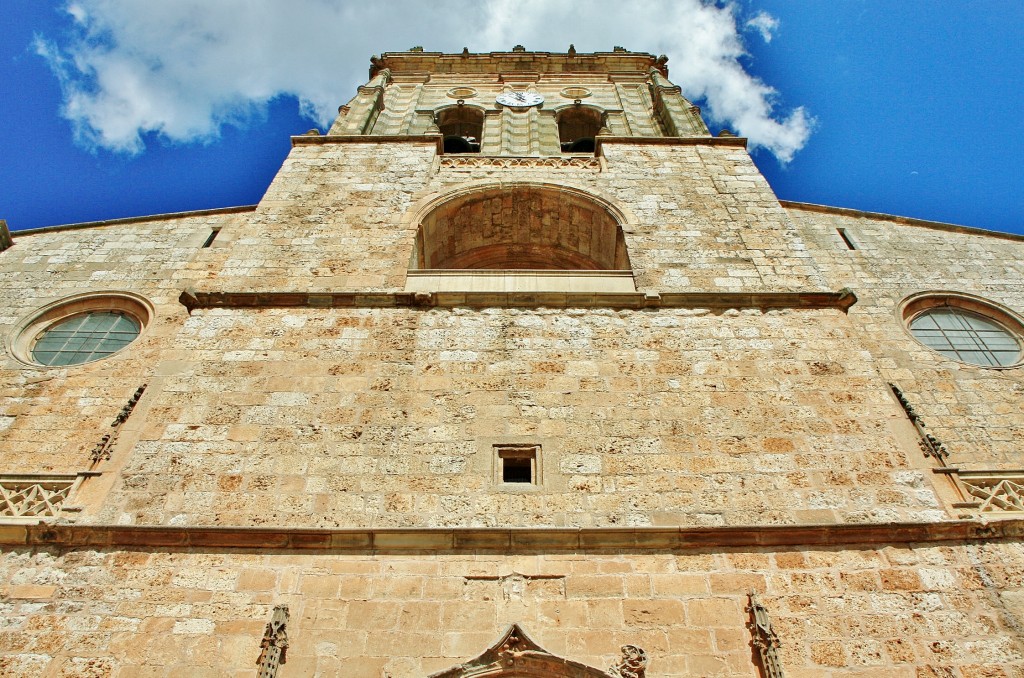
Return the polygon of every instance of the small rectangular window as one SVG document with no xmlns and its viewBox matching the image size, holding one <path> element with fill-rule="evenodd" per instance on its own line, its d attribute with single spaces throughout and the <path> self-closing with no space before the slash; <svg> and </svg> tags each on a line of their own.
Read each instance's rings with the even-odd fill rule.
<svg viewBox="0 0 1024 678">
<path fill-rule="evenodd" d="M 540 483 L 540 473 L 538 459 L 539 446 L 530 444 L 507 444 L 494 446 L 497 457 L 497 480 L 502 483 L 511 484 L 536 485 Z"/>
<path fill-rule="evenodd" d="M 504 458 L 502 466 L 502 475 L 503 482 L 510 483 L 533 483 L 533 476 L 532 459 L 526 458 Z"/>
<path fill-rule="evenodd" d="M 856 250 L 858 249 L 852 239 L 844 228 L 837 228 L 837 232 L 844 242 L 849 250 Z"/>
<path fill-rule="evenodd" d="M 221 229 L 219 228 L 214 228 L 202 246 L 204 248 L 209 248 L 217 237 Z"/>
</svg>

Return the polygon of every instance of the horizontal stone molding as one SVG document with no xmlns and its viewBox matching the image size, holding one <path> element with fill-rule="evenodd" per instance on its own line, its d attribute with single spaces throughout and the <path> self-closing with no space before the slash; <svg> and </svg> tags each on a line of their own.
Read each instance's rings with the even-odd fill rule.
<svg viewBox="0 0 1024 678">
<path fill-rule="evenodd" d="M 748 140 L 744 137 L 729 136 L 725 137 L 698 136 L 690 137 L 652 137 L 630 136 L 612 136 L 597 136 L 595 140 L 597 153 L 599 154 L 603 145 L 610 144 L 664 145 L 685 146 L 701 145 L 710 146 L 725 146 L 746 148 Z"/>
<path fill-rule="evenodd" d="M 350 143 L 376 144 L 383 143 L 409 143 L 432 144 L 437 148 L 437 152 L 441 153 L 443 149 L 443 137 L 439 134 L 413 135 L 318 135 L 310 134 L 291 137 L 292 146 L 311 145 L 343 144 Z"/>
<path fill-rule="evenodd" d="M 364 553 L 422 553 L 613 552 L 680 551 L 710 548 L 793 548 L 868 545 L 873 548 L 888 544 L 933 543 L 956 541 L 1017 541 L 1024 537 L 1024 518 L 984 522 L 967 520 L 932 523 L 907 523 L 749 526 L 696 528 L 426 528 L 336 529 L 142 526 L 51 524 L 0 525 L 0 546 L 4 547 L 119 548 L 139 547 L 154 548 L 267 549 L 286 551 L 322 551 Z"/>
<path fill-rule="evenodd" d="M 732 309 L 749 308 L 812 309 L 833 308 L 845 311 L 858 301 L 856 295 L 849 288 L 835 292 L 711 292 L 673 293 L 512 292 L 219 292 L 182 291 L 178 301 L 189 310 L 217 308 L 343 308 L 434 307 L 603 308 L 621 309 L 686 308 Z"/>
<path fill-rule="evenodd" d="M 654 54 L 628 51 L 563 53 L 523 51 L 475 53 L 468 52 L 449 54 L 438 52 L 384 52 L 373 67 L 379 69 L 386 68 L 396 75 L 400 73 L 429 74 L 453 74 L 458 73 L 481 74 L 503 73 L 501 81 L 519 82 L 524 80 L 537 81 L 542 74 L 551 74 L 560 80 L 564 73 L 582 72 L 589 76 L 594 73 L 618 73 L 625 72 L 642 77 L 653 67 L 667 73 L 665 66 Z"/>
</svg>

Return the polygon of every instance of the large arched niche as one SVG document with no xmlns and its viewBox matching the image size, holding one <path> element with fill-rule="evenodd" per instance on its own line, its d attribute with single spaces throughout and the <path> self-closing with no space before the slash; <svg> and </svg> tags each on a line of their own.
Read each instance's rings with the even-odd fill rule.
<svg viewBox="0 0 1024 678">
<path fill-rule="evenodd" d="M 476 658 L 446 670 L 432 674 L 427 678 L 614 678 L 620 672 L 610 673 L 570 660 L 552 655 L 531 640 L 518 624 L 513 624 L 504 631 L 497 642 Z M 642 667 L 639 672 L 632 675 L 643 675 Z"/>
<path fill-rule="evenodd" d="M 626 271 L 631 269 L 620 220 L 608 205 L 581 191 L 557 186 L 533 184 L 500 184 L 465 191 L 433 206 L 420 220 L 413 268 L 434 270 L 471 269 L 509 270 Z"/>
<path fill-rule="evenodd" d="M 553 183 L 477 180 L 439 194 L 425 196 L 401 218 L 404 225 L 415 232 L 405 289 L 412 292 L 636 293 L 636 288 L 624 233 L 631 232 L 639 222 L 623 206 L 578 188 Z"/>
</svg>

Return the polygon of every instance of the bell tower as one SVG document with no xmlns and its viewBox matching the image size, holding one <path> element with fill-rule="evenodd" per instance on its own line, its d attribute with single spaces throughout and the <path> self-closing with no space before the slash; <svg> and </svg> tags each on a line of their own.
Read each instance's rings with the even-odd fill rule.
<svg viewBox="0 0 1024 678">
<path fill-rule="evenodd" d="M 372 57 L 369 80 L 340 111 L 326 136 L 295 137 L 294 163 L 301 167 L 307 144 L 350 162 L 353 172 L 363 172 L 365 186 L 379 178 L 381 191 L 401 189 L 392 195 L 405 209 L 400 230 L 388 232 L 394 246 L 379 250 L 374 266 L 388 269 L 388 283 L 408 292 L 666 293 L 784 291 L 823 291 L 822 282 L 798 234 L 745 151 L 745 140 L 728 134 L 712 137 L 698 110 L 668 78 L 667 57 L 615 48 L 609 52 L 528 52 L 518 46 L 509 52 L 445 54 L 415 50 Z M 408 171 L 418 174 L 398 186 L 383 178 Z M 307 202 L 290 209 L 318 211 L 319 204 Z M 343 269 L 365 269 L 367 262 L 350 262 Z M 284 178 L 282 174 L 268 192 L 269 199 Z M 373 157 L 367 165 L 359 159 L 364 151 Z M 326 245 L 331 233 L 316 234 Z M 328 185 L 328 196 L 342 178 Z"/>
<path fill-rule="evenodd" d="M 638 137 L 705 137 L 710 135 L 698 111 L 668 79 L 667 58 L 615 48 L 612 52 L 581 54 L 573 50 L 565 54 L 527 52 L 516 47 L 511 53 L 451 54 L 416 52 L 388 53 L 372 60 L 370 79 L 353 100 L 341 108 L 329 134 L 411 135 L 442 134 L 445 153 L 478 153 L 489 156 L 551 157 L 562 154 L 593 153 L 599 136 Z"/>
</svg>

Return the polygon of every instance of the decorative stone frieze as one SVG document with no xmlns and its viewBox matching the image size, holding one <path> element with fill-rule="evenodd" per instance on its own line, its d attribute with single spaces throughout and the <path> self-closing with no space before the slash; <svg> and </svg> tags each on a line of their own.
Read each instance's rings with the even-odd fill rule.
<svg viewBox="0 0 1024 678">
<path fill-rule="evenodd" d="M 445 156 L 440 159 L 440 168 L 445 169 L 509 168 L 581 169 L 597 171 L 601 171 L 601 164 L 598 158 L 573 156 L 565 157 L 511 157 L 507 156 L 493 157 L 461 155 L 457 156 Z"/>
</svg>

